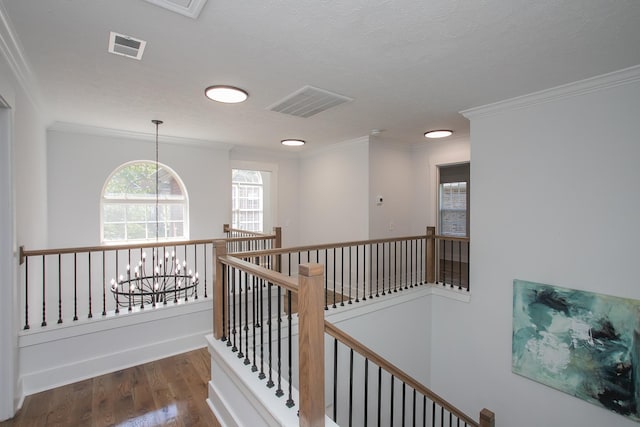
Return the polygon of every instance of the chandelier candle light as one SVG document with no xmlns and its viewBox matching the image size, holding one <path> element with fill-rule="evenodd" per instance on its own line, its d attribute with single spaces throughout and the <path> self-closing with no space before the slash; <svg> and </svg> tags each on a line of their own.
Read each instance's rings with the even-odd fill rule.
<svg viewBox="0 0 640 427">
<path fill-rule="evenodd" d="M 168 300 L 172 298 L 175 304 L 184 296 L 185 303 L 192 296 L 197 299 L 197 286 L 199 282 L 198 273 L 188 269 L 186 260 L 180 261 L 173 250 L 170 254 L 167 249 L 163 248 L 163 257 L 159 248 L 153 248 L 151 260 L 153 268 L 148 269 L 146 252 L 141 252 L 141 259 L 132 273 L 130 263 L 126 268 L 126 276 L 120 275 L 118 279 L 111 279 L 111 291 L 116 301 L 116 313 L 120 312 L 118 307 L 128 307 L 129 312 L 138 304 L 142 310 L 145 304 L 151 304 L 154 308 L 157 303 L 167 304 Z M 159 240 L 159 187 L 158 128 L 163 122 L 159 120 L 152 120 L 156 127 L 155 143 L 156 151 L 155 169 L 156 187 L 156 204 L 155 208 L 156 230 L 156 241 Z"/>
<path fill-rule="evenodd" d="M 155 307 L 157 303 L 167 304 L 168 300 L 172 298 L 174 303 L 178 303 L 178 298 L 184 296 L 184 301 L 188 301 L 189 295 L 197 299 L 197 287 L 199 280 L 198 274 L 188 270 L 186 261 L 180 261 L 173 252 L 165 251 L 164 259 L 158 255 L 158 251 L 154 248 L 152 260 L 153 271 L 147 271 L 147 259 L 146 252 L 142 253 L 141 259 L 132 273 L 130 265 L 126 267 L 127 271 L 126 276 L 120 275 L 119 280 L 111 279 L 111 290 L 114 295 L 118 307 L 128 307 L 129 312 L 139 302 L 141 310 L 146 303 Z"/>
</svg>

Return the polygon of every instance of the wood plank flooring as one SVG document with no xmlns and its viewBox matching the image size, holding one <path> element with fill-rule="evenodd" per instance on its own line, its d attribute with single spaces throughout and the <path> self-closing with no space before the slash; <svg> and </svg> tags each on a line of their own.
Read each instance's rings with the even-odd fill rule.
<svg viewBox="0 0 640 427">
<path fill-rule="evenodd" d="M 210 356 L 206 348 L 203 348 L 97 377 L 39 393 L 26 397 L 23 406 L 14 418 L 0 423 L 0 427 L 19 426 L 86 426 L 95 427 L 110 426 L 135 427 L 172 426 L 182 427 L 193 426 L 220 426 L 206 403 L 210 373 Z"/>
</svg>

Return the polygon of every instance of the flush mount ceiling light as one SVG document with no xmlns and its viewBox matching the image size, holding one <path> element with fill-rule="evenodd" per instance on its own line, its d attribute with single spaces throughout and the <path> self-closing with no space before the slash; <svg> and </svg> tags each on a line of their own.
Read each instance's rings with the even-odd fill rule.
<svg viewBox="0 0 640 427">
<path fill-rule="evenodd" d="M 301 146 L 305 144 L 307 142 L 306 141 L 299 139 L 285 139 L 281 141 L 281 144 L 287 146 Z"/>
<path fill-rule="evenodd" d="M 239 103 L 245 101 L 248 97 L 248 93 L 241 89 L 233 86 L 223 85 L 215 85 L 209 87 L 205 89 L 205 95 L 210 99 L 218 102 L 225 103 Z"/>
<path fill-rule="evenodd" d="M 442 138 L 447 137 L 453 134 L 453 131 L 449 130 L 434 130 L 426 132 L 425 132 L 424 136 L 427 138 L 431 138 L 433 139 L 438 138 Z"/>
</svg>

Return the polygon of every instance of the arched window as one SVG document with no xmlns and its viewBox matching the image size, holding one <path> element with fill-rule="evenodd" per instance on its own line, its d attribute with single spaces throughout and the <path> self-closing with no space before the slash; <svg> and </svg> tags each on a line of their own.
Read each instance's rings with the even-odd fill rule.
<svg viewBox="0 0 640 427">
<path fill-rule="evenodd" d="M 252 170 L 232 169 L 232 227 L 243 230 L 259 232 L 263 232 L 263 181 L 261 171 Z"/>
<path fill-rule="evenodd" d="M 102 194 L 101 234 L 103 243 L 188 239 L 188 197 L 185 187 L 178 175 L 166 165 L 158 164 L 158 188 L 157 197 L 158 219 L 156 221 L 156 163 L 151 161 L 134 161 L 123 165 L 116 169 L 106 181 Z"/>
</svg>

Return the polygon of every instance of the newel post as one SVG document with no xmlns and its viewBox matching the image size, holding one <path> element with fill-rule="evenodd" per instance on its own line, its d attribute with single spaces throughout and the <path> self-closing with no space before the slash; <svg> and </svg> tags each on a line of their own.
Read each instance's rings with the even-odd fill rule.
<svg viewBox="0 0 640 427">
<path fill-rule="evenodd" d="M 426 230 L 426 252 L 425 250 L 426 257 L 425 261 L 426 275 L 426 279 L 427 283 L 435 283 L 436 275 L 436 254 L 435 247 L 436 249 L 435 232 L 435 226 L 429 226 Z"/>
<path fill-rule="evenodd" d="M 275 237 L 273 244 L 274 249 L 275 248 L 282 248 L 282 230 L 280 226 L 278 226 L 273 228 L 273 230 Z M 282 255 L 278 254 L 275 258 L 275 271 L 280 272 L 281 272 L 281 259 Z"/>
<path fill-rule="evenodd" d="M 324 364 L 324 313 L 323 306 L 319 302 L 324 300 L 323 278 L 324 274 L 324 266 L 320 264 L 301 264 L 299 268 L 299 287 L 298 304 L 299 326 L 299 394 L 300 398 L 299 421 L 300 427 L 323 427 L 325 419 Z"/>
<path fill-rule="evenodd" d="M 227 255 L 226 240 L 216 240 L 214 243 L 215 270 L 214 291 L 214 308 L 213 313 L 214 335 L 215 339 L 219 340 L 225 336 L 225 330 L 224 326 L 225 320 L 225 306 L 224 302 L 226 286 L 225 268 L 218 258 Z"/>
<path fill-rule="evenodd" d="M 223 224 L 223 231 L 226 235 L 227 234 L 230 232 L 230 225 L 228 224 Z"/>
<path fill-rule="evenodd" d="M 480 427 L 495 427 L 495 414 L 491 411 L 485 408 L 480 412 Z"/>
</svg>

